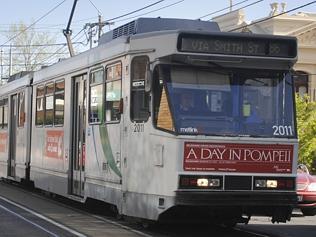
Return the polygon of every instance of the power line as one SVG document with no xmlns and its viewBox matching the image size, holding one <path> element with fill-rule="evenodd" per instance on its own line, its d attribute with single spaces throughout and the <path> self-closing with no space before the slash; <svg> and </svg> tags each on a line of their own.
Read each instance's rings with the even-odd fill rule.
<svg viewBox="0 0 316 237">
<path fill-rule="evenodd" d="M 236 31 L 237 30 L 242 29 L 246 27 L 260 23 L 274 18 L 291 12 L 305 7 L 309 5 L 311 5 L 315 3 L 316 3 L 316 1 L 313 1 L 308 3 L 297 7 L 281 13 L 274 15 L 258 21 L 248 24 L 245 26 L 238 27 L 229 31 L 230 32 Z"/>
<path fill-rule="evenodd" d="M 43 55 L 47 55 L 56 54 L 53 52 L 36 52 L 38 53 L 31 52 L 29 53 L 25 52 L 21 53 L 23 52 L 18 53 L 20 52 L 15 52 L 11 53 L 13 55 L 29 55 L 34 54 L 38 55 L 36 54 Z M 9 53 L 4 52 L 1 54 L 5 55 L 9 55 L 11 54 Z M 68 54 L 66 53 L 57 53 L 60 54 Z"/>
<path fill-rule="evenodd" d="M 202 16 L 198 18 L 197 19 L 197 20 L 203 18 L 217 13 L 225 10 L 230 9 L 230 7 L 233 7 L 239 5 L 248 1 L 251 1 L 249 0 L 246 0 L 242 1 L 232 5 L 233 6 L 226 7 L 222 9 L 218 10 L 215 11 Z"/>
<path fill-rule="evenodd" d="M 141 8 L 125 14 L 109 19 L 105 20 L 106 21 L 111 21 L 121 18 L 125 16 L 130 15 L 143 10 L 158 4 L 166 0 L 161 0 L 156 2 Z"/>
<path fill-rule="evenodd" d="M 11 45 L 5 44 L 1 46 L 0 47 L 4 48 L 8 48 L 13 47 L 11 48 L 27 47 L 43 47 L 56 46 L 67 45 L 67 43 L 54 43 L 50 44 L 33 44 L 17 45 Z M 82 44 L 82 42 L 75 42 L 72 44 Z"/>
<path fill-rule="evenodd" d="M 91 0 L 88 0 L 92 5 L 98 12 L 99 15 L 104 15 L 102 13 Z"/>
<path fill-rule="evenodd" d="M 23 30 L 16 34 L 4 43 L 1 45 L 0 46 L 1 47 L 17 37 L 29 29 L 33 26 L 38 22 L 44 18 L 56 9 L 66 1 L 67 0 L 64 0 L 58 4 L 53 8 L 50 10 L 45 14 Z"/>
<path fill-rule="evenodd" d="M 233 11 L 237 11 L 241 9 L 245 9 L 246 8 L 257 4 L 265 0 L 259 0 L 255 2 L 254 2 L 239 8 Z M 208 21 L 212 20 L 212 18 L 210 19 L 208 19 Z"/>
<path fill-rule="evenodd" d="M 181 0 L 176 2 L 165 6 L 151 11 L 141 14 L 131 17 L 122 19 L 118 21 L 114 21 L 116 22 L 120 22 L 132 19 L 138 18 L 138 17 L 146 15 L 160 10 L 176 5 L 186 0 Z"/>
<path fill-rule="evenodd" d="M 254 2 L 239 8 L 233 11 L 236 11 L 247 8 L 248 7 L 255 5 L 265 0 L 259 0 L 255 2 Z M 208 21 L 212 20 L 212 18 L 210 19 L 208 19 Z"/>
<path fill-rule="evenodd" d="M 60 52 L 66 45 L 65 43 L 64 46 L 61 47 L 54 52 L 56 53 L 54 53 L 46 58 L 47 59 L 43 59 L 42 62 L 45 62 L 51 59 L 52 59 L 52 57 L 58 53 L 60 53 Z M 85 30 L 83 29 L 77 33 L 71 40 L 73 40 L 79 35 L 80 35 L 81 32 Z"/>
</svg>

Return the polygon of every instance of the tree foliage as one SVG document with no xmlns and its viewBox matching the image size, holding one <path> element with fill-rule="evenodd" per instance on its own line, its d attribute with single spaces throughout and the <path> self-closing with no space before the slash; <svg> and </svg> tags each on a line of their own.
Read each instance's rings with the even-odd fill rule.
<svg viewBox="0 0 316 237">
<path fill-rule="evenodd" d="M 316 101 L 311 101 L 309 97 L 307 96 L 302 97 L 297 94 L 296 97 L 296 103 L 297 123 L 299 142 L 299 162 L 307 165 L 311 170 L 313 165 L 316 160 Z"/>
<path fill-rule="evenodd" d="M 19 22 L 21 23 L 11 25 L 9 28 L 9 32 L 6 36 L 8 40 L 13 39 L 9 42 L 12 44 L 13 51 L 12 58 L 12 68 L 13 74 L 20 71 L 31 71 L 39 69 L 52 55 L 50 53 L 57 49 L 53 47 L 33 46 L 34 45 L 41 45 L 54 44 L 56 41 L 56 37 L 52 36 L 47 32 L 41 32 L 36 30 L 34 25 L 27 29 L 28 25 L 27 27 L 23 22 Z M 24 45 L 26 46 L 20 47 L 16 47 Z"/>
</svg>

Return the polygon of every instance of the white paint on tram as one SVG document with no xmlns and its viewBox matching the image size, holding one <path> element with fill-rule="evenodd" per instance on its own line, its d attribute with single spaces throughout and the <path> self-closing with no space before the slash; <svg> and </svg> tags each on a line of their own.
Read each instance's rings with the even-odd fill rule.
<svg viewBox="0 0 316 237">
<path fill-rule="evenodd" d="M 76 236 L 81 237 L 87 237 L 87 236 L 72 229 L 68 228 L 68 227 L 61 224 L 36 212 L 33 211 L 8 199 L 0 196 L 0 199 L 23 210 L 28 212 L 35 216 L 60 228 Z M 59 237 L 60 236 L 56 234 L 33 222 L 27 219 L 19 214 L 12 211 L 5 207 L 0 204 L 0 208 L 16 216 L 33 225 L 51 235 L 55 237 Z"/>
</svg>

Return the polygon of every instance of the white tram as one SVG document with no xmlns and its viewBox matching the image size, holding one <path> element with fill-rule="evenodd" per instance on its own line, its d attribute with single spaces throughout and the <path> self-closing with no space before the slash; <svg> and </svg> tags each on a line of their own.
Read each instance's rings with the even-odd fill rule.
<svg viewBox="0 0 316 237">
<path fill-rule="evenodd" d="M 296 38 L 287 37 L 220 32 L 216 23 L 181 19 L 141 18 L 107 33 L 101 39 L 98 47 L 13 81 L 0 88 L 0 171 L 2 177 L 18 181 L 29 180 L 38 188 L 83 202 L 88 198 L 100 200 L 114 205 L 120 214 L 150 220 L 163 220 L 177 214 L 182 217 L 197 214 L 206 219 L 213 218 L 234 223 L 245 221 L 241 216 L 261 215 L 272 216 L 272 221 L 283 222 L 289 219 L 296 200 L 295 183 L 298 146 L 295 120 L 293 83 L 291 69 L 297 58 Z"/>
</svg>

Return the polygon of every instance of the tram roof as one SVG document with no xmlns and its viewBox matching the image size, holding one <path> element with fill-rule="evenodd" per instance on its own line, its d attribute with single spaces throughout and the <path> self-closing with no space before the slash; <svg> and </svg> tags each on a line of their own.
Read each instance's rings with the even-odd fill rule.
<svg viewBox="0 0 316 237">
<path fill-rule="evenodd" d="M 23 76 L 17 79 L 11 81 L 6 84 L 2 85 L 0 88 L 0 96 L 2 96 L 9 93 L 21 88 L 25 87 L 31 84 L 33 76 L 33 72 L 28 72 L 27 74 L 23 74 Z"/>
<path fill-rule="evenodd" d="M 147 33 L 152 32 L 162 31 L 177 30 L 196 30 L 206 32 L 219 32 L 220 28 L 216 22 L 196 20 L 183 19 L 169 18 L 140 18 L 121 26 L 114 29 L 102 35 L 99 40 L 99 45 L 104 44 L 113 40 L 114 39 L 124 36 L 128 36 Z"/>
</svg>

